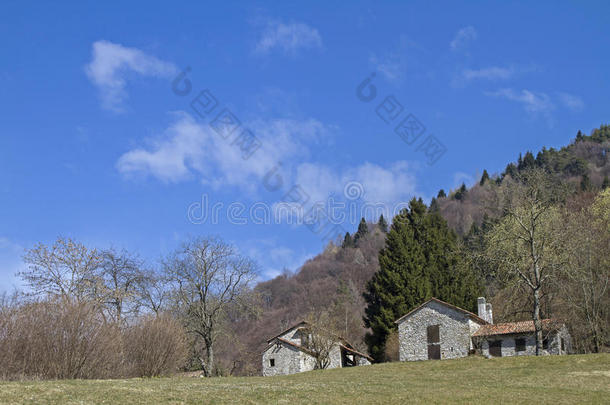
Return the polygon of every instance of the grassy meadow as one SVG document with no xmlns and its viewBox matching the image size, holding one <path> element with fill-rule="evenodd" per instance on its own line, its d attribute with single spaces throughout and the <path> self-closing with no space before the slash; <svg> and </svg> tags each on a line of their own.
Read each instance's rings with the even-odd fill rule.
<svg viewBox="0 0 610 405">
<path fill-rule="evenodd" d="M 249 404 L 288 404 L 305 403 L 330 404 L 355 403 L 359 404 L 426 403 L 551 403 L 555 404 L 574 403 L 610 403 L 610 354 L 486 359 L 475 357 L 455 360 L 384 364 L 344 369 L 316 371 L 281 377 L 229 377 L 206 379 L 194 377 L 112 380 L 77 380 L 0 382 L 0 403 L 56 404 L 115 404 L 120 403 L 143 404 L 163 403 L 172 404 L 194 403 L 226 404 L 230 403 Z"/>
</svg>

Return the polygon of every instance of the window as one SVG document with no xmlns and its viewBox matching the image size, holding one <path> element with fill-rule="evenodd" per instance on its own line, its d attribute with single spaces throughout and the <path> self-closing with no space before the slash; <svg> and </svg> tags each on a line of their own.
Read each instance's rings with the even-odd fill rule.
<svg viewBox="0 0 610 405">
<path fill-rule="evenodd" d="M 439 343 L 440 343 L 440 340 L 439 325 L 431 325 L 427 327 L 427 340 L 428 344 Z"/>
<path fill-rule="evenodd" d="M 489 344 L 489 354 L 494 357 L 502 357 L 502 340 L 496 340 L 494 341 L 490 341 Z"/>
<path fill-rule="evenodd" d="M 562 336 L 560 343 L 561 341 L 561 351 L 564 352 L 565 350 L 565 344 L 564 339 Z"/>
<path fill-rule="evenodd" d="M 549 346 L 549 343 L 548 338 L 544 338 L 543 341 L 543 348 L 544 350 L 548 350 Z"/>
<path fill-rule="evenodd" d="M 275 365 L 275 359 L 271 358 L 273 359 L 270 359 L 270 367 L 274 367 Z"/>
<path fill-rule="evenodd" d="M 526 339 L 524 338 L 519 338 L 515 339 L 515 351 L 517 352 L 521 352 L 526 350 Z"/>
</svg>

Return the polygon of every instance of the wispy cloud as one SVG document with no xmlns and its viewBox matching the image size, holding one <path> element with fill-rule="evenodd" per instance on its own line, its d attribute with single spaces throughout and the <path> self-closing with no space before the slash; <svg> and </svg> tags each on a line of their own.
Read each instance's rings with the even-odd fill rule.
<svg viewBox="0 0 610 405">
<path fill-rule="evenodd" d="M 465 49 L 468 44 L 469 43 L 477 39 L 478 34 L 474 27 L 470 26 L 462 28 L 458 31 L 453 39 L 450 43 L 450 47 L 452 51 L 459 51 Z"/>
<path fill-rule="evenodd" d="M 416 43 L 405 35 L 401 35 L 399 44 L 393 50 L 379 55 L 375 53 L 371 54 L 369 58 L 369 63 L 388 80 L 392 82 L 398 82 L 402 80 L 410 67 L 417 63 L 415 54 L 418 47 Z"/>
<path fill-rule="evenodd" d="M 575 112 L 580 111 L 584 108 L 584 103 L 582 99 L 578 96 L 566 93 L 561 92 L 557 94 L 560 101 L 564 106 L 570 110 Z"/>
<path fill-rule="evenodd" d="M 313 49 L 322 47 L 322 39 L 317 29 L 303 23 L 292 22 L 287 24 L 277 21 L 269 21 L 255 47 L 255 53 L 262 54 L 269 54 L 272 50 L 277 49 L 287 54 L 295 54 L 302 49 Z"/>
<path fill-rule="evenodd" d="M 532 91 L 524 89 L 520 91 L 517 91 L 510 88 L 504 88 L 493 92 L 485 92 L 487 96 L 502 98 L 516 102 L 522 105 L 522 106 L 526 112 L 532 115 L 540 115 L 550 120 L 552 111 L 555 109 L 555 104 L 551 101 L 551 97 L 545 93 Z"/>
<path fill-rule="evenodd" d="M 515 68 L 511 67 L 486 67 L 488 68 L 474 69 L 466 69 L 462 70 L 460 77 L 466 81 L 476 80 L 478 79 L 489 80 L 505 80 L 511 78 L 515 73 Z"/>
<path fill-rule="evenodd" d="M 134 72 L 140 75 L 154 77 L 170 77 L 177 72 L 177 68 L 171 63 L 165 62 L 147 54 L 136 48 L 130 48 L 104 40 L 93 43 L 92 49 L 92 60 L 85 68 L 85 72 L 94 85 L 98 87 L 103 108 L 115 112 L 123 112 L 123 103 L 128 96 L 125 90 L 127 80 L 126 77 L 129 72 Z"/>
<path fill-rule="evenodd" d="M 584 109 L 584 101 L 578 96 L 562 92 L 553 93 L 554 97 L 544 92 L 536 92 L 524 89 L 519 92 L 511 88 L 505 88 L 491 92 L 484 92 L 485 95 L 493 97 L 503 98 L 521 104 L 525 111 L 532 116 L 540 116 L 546 119 L 551 126 L 552 124 L 552 114 L 557 107 L 561 107 L 576 112 Z"/>
</svg>

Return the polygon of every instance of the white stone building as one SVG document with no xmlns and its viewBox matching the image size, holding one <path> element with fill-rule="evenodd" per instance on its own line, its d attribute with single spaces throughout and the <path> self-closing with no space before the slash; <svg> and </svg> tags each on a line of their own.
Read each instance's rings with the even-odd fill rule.
<svg viewBox="0 0 610 405">
<path fill-rule="evenodd" d="M 397 320 L 399 339 L 399 360 L 406 361 L 437 359 L 447 359 L 464 357 L 477 351 L 487 357 L 535 354 L 533 321 L 516 322 L 494 325 L 491 304 L 486 303 L 481 296 L 478 300 L 478 315 L 435 298 L 429 300 Z M 545 336 L 545 354 L 566 354 L 570 349 L 570 339 L 566 327 L 551 320 L 543 320 L 543 332 Z"/>
<path fill-rule="evenodd" d="M 313 370 L 316 364 L 315 360 L 314 353 L 306 347 L 305 342 L 309 334 L 307 322 L 303 321 L 294 325 L 268 340 L 268 345 L 262 354 L 262 366 L 263 376 L 284 375 Z M 371 364 L 372 359 L 367 355 L 359 352 L 343 338 L 337 336 L 336 341 L 330 352 L 330 363 L 328 368 L 348 367 Z"/>
</svg>

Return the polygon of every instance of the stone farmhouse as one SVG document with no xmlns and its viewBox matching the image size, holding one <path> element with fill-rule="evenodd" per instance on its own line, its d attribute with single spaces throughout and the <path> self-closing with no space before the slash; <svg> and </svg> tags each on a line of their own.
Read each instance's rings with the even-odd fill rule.
<svg viewBox="0 0 610 405">
<path fill-rule="evenodd" d="M 307 346 L 307 340 L 311 338 L 307 322 L 301 321 L 268 340 L 268 345 L 262 354 L 262 364 L 263 376 L 268 376 L 292 374 L 312 370 L 316 367 L 314 353 Z M 330 363 L 328 368 L 350 367 L 370 364 L 373 360 L 367 355 L 359 352 L 343 338 L 336 336 L 336 341 L 333 345 L 329 356 Z"/>
<path fill-rule="evenodd" d="M 397 320 L 399 339 L 399 361 L 410 361 L 434 359 L 447 359 L 463 357 L 478 352 L 487 357 L 494 357 L 535 354 L 535 342 L 533 321 L 527 321 L 497 324 L 493 324 L 492 306 L 481 296 L 478 300 L 478 315 L 435 298 L 430 299 Z M 544 343 L 543 348 L 546 354 L 567 354 L 570 350 L 570 338 L 565 325 L 546 318 L 543 322 Z"/>
</svg>

